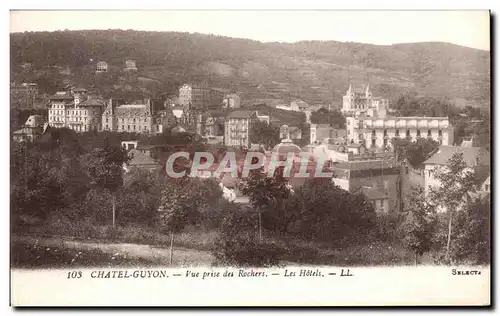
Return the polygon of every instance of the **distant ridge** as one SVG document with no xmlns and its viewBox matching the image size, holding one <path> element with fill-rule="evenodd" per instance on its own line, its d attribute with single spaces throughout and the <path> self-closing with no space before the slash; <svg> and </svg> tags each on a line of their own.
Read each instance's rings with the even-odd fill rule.
<svg viewBox="0 0 500 316">
<path fill-rule="evenodd" d="M 22 81 L 26 76 L 20 67 L 21 63 L 31 63 L 34 69 L 42 70 L 49 66 L 70 67 L 73 74 L 65 79 L 87 86 L 94 66 L 90 60 L 104 60 L 117 69 L 123 68 L 126 59 L 135 59 L 139 70 L 138 76 L 158 81 L 158 83 L 143 83 L 142 89 L 159 89 L 169 86 L 173 92 L 176 85 L 185 82 L 207 79 L 212 86 L 241 92 L 242 105 L 287 102 L 299 98 L 311 103 L 324 103 L 339 104 L 342 96 L 346 91 L 350 77 L 357 76 L 369 80 L 374 94 L 394 100 L 401 94 L 411 90 L 419 94 L 448 99 L 460 106 L 466 105 L 490 107 L 490 52 L 452 44 L 437 42 L 378 45 L 331 41 L 301 41 L 294 43 L 264 43 L 253 40 L 233 38 L 221 36 L 175 32 L 155 32 L 124 30 L 92 30 L 88 31 L 67 31 L 11 33 L 11 65 L 13 81 Z"/>
</svg>

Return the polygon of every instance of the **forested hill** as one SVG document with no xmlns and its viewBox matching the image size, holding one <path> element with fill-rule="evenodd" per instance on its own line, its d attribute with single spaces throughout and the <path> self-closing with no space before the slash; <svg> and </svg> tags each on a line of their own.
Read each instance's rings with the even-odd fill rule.
<svg viewBox="0 0 500 316">
<path fill-rule="evenodd" d="M 63 83 L 52 75 L 45 77 L 49 65 L 71 70 L 71 75 L 66 73 L 65 80 L 88 85 L 97 61 L 104 60 L 118 70 L 123 69 L 125 59 L 135 59 L 139 68 L 140 90 L 153 93 L 163 90 L 173 92 L 179 83 L 206 79 L 215 87 L 241 91 L 243 104 L 287 102 L 296 98 L 301 98 L 309 102 L 333 103 L 338 104 L 348 85 L 349 78 L 358 81 L 370 81 L 374 94 L 395 100 L 400 94 L 411 90 L 423 95 L 447 98 L 458 105 L 489 106 L 490 94 L 490 52 L 444 43 L 428 43 L 398 44 L 386 46 L 328 41 L 305 41 L 294 43 L 263 43 L 251 40 L 209 35 L 172 32 L 148 32 L 129 30 L 96 30 L 88 31 L 28 32 L 11 34 L 11 65 L 13 81 L 34 80 L 44 81 L 47 90 L 55 89 Z M 29 75 L 19 66 L 24 63 L 31 63 L 33 70 Z M 113 89 L 121 88 L 115 85 Z"/>
</svg>

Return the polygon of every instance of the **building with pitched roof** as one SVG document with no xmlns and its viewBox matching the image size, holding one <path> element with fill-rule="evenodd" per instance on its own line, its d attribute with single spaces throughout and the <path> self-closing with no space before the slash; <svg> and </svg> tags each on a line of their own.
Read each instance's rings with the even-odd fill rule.
<svg viewBox="0 0 500 316">
<path fill-rule="evenodd" d="M 106 72 L 108 71 L 108 63 L 104 61 L 98 61 L 96 65 L 96 71 L 97 73 Z"/>
<path fill-rule="evenodd" d="M 22 142 L 29 141 L 29 142 L 37 140 L 43 133 L 47 127 L 46 120 L 44 116 L 40 115 L 30 115 L 25 123 L 21 129 L 13 132 L 13 140 L 17 142 Z"/>
<path fill-rule="evenodd" d="M 424 162 L 424 177 L 425 193 L 427 195 L 432 187 L 440 187 L 441 185 L 440 181 L 436 178 L 436 172 L 443 168 L 445 168 L 451 158 L 456 154 L 461 154 L 468 169 L 474 171 L 477 175 L 484 174 L 485 169 L 489 174 L 490 162 L 490 153 L 483 148 L 477 147 L 442 146 L 440 146 L 434 154 Z"/>
<path fill-rule="evenodd" d="M 251 147 L 250 139 L 251 127 L 252 123 L 258 121 L 263 121 L 269 124 L 270 118 L 266 115 L 259 115 L 257 111 L 249 110 L 234 110 L 228 114 L 226 119 L 224 123 L 224 144 L 227 146 L 235 146 L 247 148 Z"/>
<path fill-rule="evenodd" d="M 398 163 L 395 159 L 373 159 L 371 160 L 356 160 L 333 163 L 330 168 L 333 173 L 332 181 L 337 185 L 353 194 L 358 193 L 363 193 L 372 201 L 380 201 L 375 206 L 377 210 L 390 211 L 398 211 L 400 208 L 400 204 L 404 190 L 404 177 L 405 170 Z"/>
<path fill-rule="evenodd" d="M 168 126 L 173 118 L 173 114 L 164 108 L 163 101 L 159 100 L 149 99 L 139 104 L 124 104 L 123 100 L 115 99 L 109 100 L 109 102 L 102 116 L 102 121 L 103 129 L 106 130 L 120 132 L 139 133 L 143 133 L 155 135 L 162 133 L 164 128 Z"/>
</svg>

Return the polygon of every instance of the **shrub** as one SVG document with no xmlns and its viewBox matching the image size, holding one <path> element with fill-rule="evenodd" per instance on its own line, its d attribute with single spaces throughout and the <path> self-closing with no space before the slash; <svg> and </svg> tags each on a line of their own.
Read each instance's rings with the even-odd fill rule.
<svg viewBox="0 0 500 316">
<path fill-rule="evenodd" d="M 233 212 L 228 212 L 222 221 L 218 236 L 211 250 L 215 258 L 215 264 L 220 265 L 256 267 L 262 267 L 277 266 L 285 252 L 279 245 L 271 243 L 262 242 L 258 240 L 258 222 L 257 213 L 240 209 Z"/>
</svg>

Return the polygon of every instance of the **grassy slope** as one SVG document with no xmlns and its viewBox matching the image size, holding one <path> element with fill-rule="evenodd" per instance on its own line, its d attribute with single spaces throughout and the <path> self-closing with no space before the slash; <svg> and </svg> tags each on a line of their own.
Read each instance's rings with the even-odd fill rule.
<svg viewBox="0 0 500 316">
<path fill-rule="evenodd" d="M 154 81 L 144 80 L 138 85 L 147 90 L 172 88 L 183 82 L 207 79 L 214 86 L 241 91 L 244 105 L 263 102 L 274 103 L 301 98 L 309 102 L 339 103 L 351 77 L 355 80 L 367 80 L 371 82 L 375 94 L 394 99 L 401 93 L 411 89 L 423 94 L 449 98 L 461 105 L 466 104 L 489 106 L 490 76 L 489 65 L 490 61 L 489 52 L 443 43 L 422 43 L 382 46 L 354 43 L 310 41 L 292 44 L 282 43 L 262 43 L 250 40 L 198 34 L 125 31 L 79 31 L 48 33 L 11 34 L 11 58 L 13 66 L 13 79 L 22 80 L 22 73 L 17 65 L 23 62 L 32 62 L 38 68 L 50 65 L 69 65 L 76 70 L 69 80 L 88 85 L 93 77 L 90 59 L 97 60 L 106 60 L 120 69 L 127 58 L 136 58 L 141 77 L 160 81 L 156 88 Z M 86 69 L 87 75 L 80 75 L 81 69 Z"/>
</svg>

